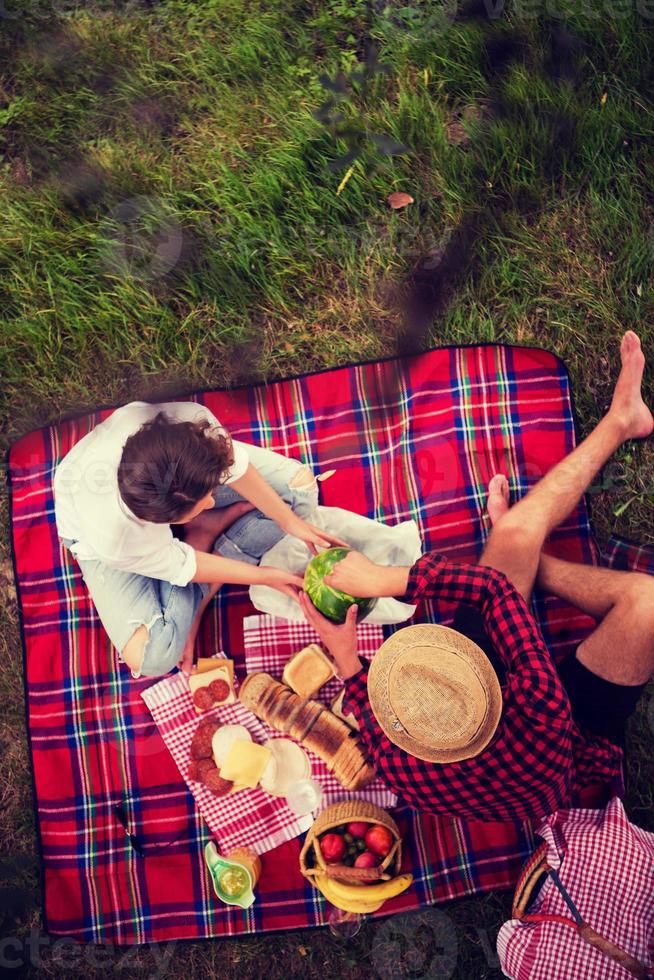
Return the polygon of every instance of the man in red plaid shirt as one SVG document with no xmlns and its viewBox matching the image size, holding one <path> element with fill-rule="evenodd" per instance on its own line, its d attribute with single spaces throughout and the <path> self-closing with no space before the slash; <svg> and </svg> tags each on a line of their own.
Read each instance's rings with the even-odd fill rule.
<svg viewBox="0 0 654 980">
<path fill-rule="evenodd" d="M 357 656 L 356 606 L 351 606 L 346 623 L 338 627 L 320 615 L 304 594 L 300 599 L 306 616 L 321 636 L 345 685 L 344 711 L 353 713 L 377 772 L 404 802 L 416 809 L 480 820 L 539 818 L 573 802 L 577 791 L 587 785 L 620 777 L 625 724 L 654 668 L 654 581 L 650 576 L 571 563 L 543 554 L 542 548 L 550 532 L 567 517 L 601 467 L 625 440 L 648 438 L 654 428 L 654 421 L 640 394 L 645 361 L 637 335 L 628 331 L 621 344 L 622 368 L 608 413 L 588 437 L 512 507 L 508 507 L 508 484 L 503 476 L 494 477 L 489 488 L 488 511 L 494 526 L 477 565 L 456 563 L 430 552 L 410 567 L 380 567 L 356 552 L 350 553 L 324 581 L 354 596 L 397 596 L 413 601 L 435 597 L 459 604 L 453 627 L 472 638 L 486 651 L 502 682 L 502 716 L 491 742 L 477 755 L 459 762 L 437 763 L 417 758 L 395 745 L 382 729 L 371 708 L 367 688 L 368 666 Z M 598 620 L 597 628 L 566 661 L 556 667 L 528 606 L 535 582 L 542 590 L 559 596 Z"/>
</svg>

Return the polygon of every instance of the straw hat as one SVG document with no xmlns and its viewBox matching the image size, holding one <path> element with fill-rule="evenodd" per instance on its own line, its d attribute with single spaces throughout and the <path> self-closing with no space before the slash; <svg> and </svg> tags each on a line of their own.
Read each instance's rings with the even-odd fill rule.
<svg viewBox="0 0 654 980">
<path fill-rule="evenodd" d="M 386 640 L 375 655 L 368 673 L 368 694 L 372 710 L 383 731 L 393 743 L 417 758 L 440 763 L 452 763 L 476 756 L 487 746 L 496 731 L 502 711 L 502 694 L 497 676 L 487 656 L 473 641 L 455 630 L 438 625 L 420 624 L 401 629 Z"/>
</svg>

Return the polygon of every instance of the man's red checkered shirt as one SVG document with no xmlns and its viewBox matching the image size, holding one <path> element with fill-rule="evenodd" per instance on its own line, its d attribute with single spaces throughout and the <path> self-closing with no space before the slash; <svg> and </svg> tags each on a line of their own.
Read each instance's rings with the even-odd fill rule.
<svg viewBox="0 0 654 980">
<path fill-rule="evenodd" d="M 572 803 L 572 794 L 587 784 L 609 782 L 621 775 L 622 751 L 603 738 L 585 736 L 572 720 L 570 704 L 548 650 L 525 601 L 504 574 L 485 566 L 456 564 L 432 552 L 419 559 L 411 569 L 405 598 L 409 601 L 435 597 L 477 607 L 488 635 L 506 669 L 502 718 L 493 739 L 480 755 L 458 763 L 442 764 L 420 760 L 394 745 L 384 734 L 370 708 L 367 691 L 367 666 L 346 681 L 344 710 L 353 712 L 359 724 L 361 735 L 376 770 L 401 799 L 415 809 L 485 821 L 521 818 L 540 818 Z"/>
</svg>

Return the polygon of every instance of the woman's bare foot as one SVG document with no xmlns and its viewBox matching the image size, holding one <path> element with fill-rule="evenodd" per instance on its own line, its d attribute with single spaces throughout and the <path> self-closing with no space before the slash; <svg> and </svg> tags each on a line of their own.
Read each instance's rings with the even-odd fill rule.
<svg viewBox="0 0 654 980">
<path fill-rule="evenodd" d="M 493 526 L 509 509 L 509 485 L 507 479 L 504 475 L 497 474 L 490 481 L 488 490 L 487 507 L 487 512 Z"/>
<path fill-rule="evenodd" d="M 222 583 L 212 583 L 202 600 L 199 606 L 192 624 L 179 660 L 177 664 L 178 668 L 187 675 L 190 674 L 193 668 L 195 643 L 199 629 L 203 614 L 212 599 L 216 594 L 220 588 Z"/>
<path fill-rule="evenodd" d="M 198 551 L 211 552 L 215 540 L 245 514 L 255 509 L 254 505 L 247 501 L 235 503 L 226 507 L 209 509 L 204 511 L 187 524 L 181 525 L 184 541 Z"/>
<path fill-rule="evenodd" d="M 193 671 L 194 655 L 195 635 L 193 638 L 189 638 L 186 643 L 181 657 L 176 666 L 187 676 Z"/>
<path fill-rule="evenodd" d="M 616 385 L 610 409 L 608 414 L 619 420 L 625 429 L 625 439 L 647 438 L 654 429 L 654 417 L 642 399 L 641 388 L 645 359 L 638 336 L 632 331 L 627 331 L 623 337 L 620 350 L 622 366 Z"/>
</svg>

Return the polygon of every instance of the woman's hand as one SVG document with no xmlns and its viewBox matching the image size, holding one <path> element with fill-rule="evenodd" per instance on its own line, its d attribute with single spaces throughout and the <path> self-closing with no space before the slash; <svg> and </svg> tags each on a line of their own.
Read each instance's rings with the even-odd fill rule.
<svg viewBox="0 0 654 980">
<path fill-rule="evenodd" d="M 351 595 L 362 598 L 367 597 L 396 596 L 405 594 L 408 581 L 409 567 L 387 567 L 376 564 L 359 552 L 352 551 L 334 566 L 332 572 L 324 577 L 325 584 Z"/>
<path fill-rule="evenodd" d="M 316 631 L 335 662 L 339 677 L 344 680 L 356 674 L 362 668 L 357 652 L 356 620 L 358 608 L 356 604 L 352 604 L 348 609 L 345 622 L 340 625 L 334 623 L 322 615 L 314 606 L 306 594 L 301 592 L 299 598 L 300 605 L 308 622 Z"/>
<path fill-rule="evenodd" d="M 259 566 L 258 570 L 261 574 L 257 578 L 256 584 L 262 584 L 276 589 L 292 598 L 293 600 L 298 601 L 300 593 L 303 587 L 303 577 L 272 566 Z"/>
<path fill-rule="evenodd" d="M 285 524 L 284 529 L 289 534 L 303 541 L 307 546 L 312 554 L 316 556 L 318 548 L 328 548 L 334 546 L 349 547 L 346 542 L 309 523 L 293 514 Z"/>
</svg>

